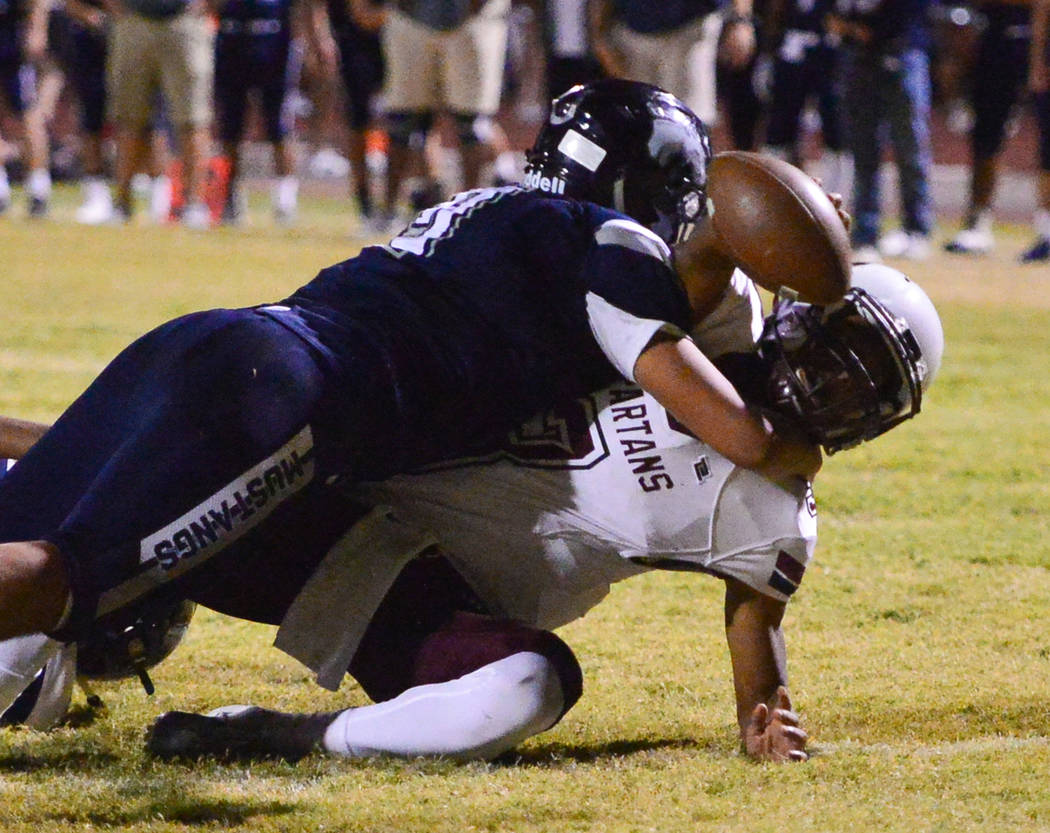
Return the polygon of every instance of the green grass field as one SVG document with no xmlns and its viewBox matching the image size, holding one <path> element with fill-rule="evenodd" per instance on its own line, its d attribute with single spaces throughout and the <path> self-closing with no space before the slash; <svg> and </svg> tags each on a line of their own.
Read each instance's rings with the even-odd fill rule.
<svg viewBox="0 0 1050 833">
<path fill-rule="evenodd" d="M 870 445 L 829 459 L 815 487 L 821 509 L 821 546 L 786 619 L 793 693 L 812 738 L 812 761 L 791 767 L 752 764 L 737 751 L 731 680 L 722 630 L 721 583 L 701 576 L 654 573 L 618 586 L 606 603 L 562 632 L 585 668 L 585 697 L 556 728 L 524 744 L 512 764 L 457 766 L 440 762 L 348 762 L 317 758 L 293 765 L 159 764 L 142 753 L 143 730 L 163 710 L 248 702 L 301 710 L 365 702 L 352 685 L 333 696 L 312 685 L 308 672 L 270 647 L 273 630 L 199 612 L 184 645 L 154 673 L 158 693 L 150 699 L 132 682 L 99 687 L 108 710 L 97 716 L 80 707 L 71 725 L 47 734 L 0 729 L 0 831 L 227 831 L 749 831 L 1050 831 L 1050 282 L 1050 268 L 1012 265 L 1026 238 L 1004 229 L 999 252 L 986 260 L 950 260 L 939 254 L 909 272 L 927 288 L 942 313 L 947 339 L 946 362 L 922 416 Z M 52 420 L 120 347 L 151 326 L 189 309 L 275 300 L 358 247 L 336 203 L 309 199 L 297 230 L 274 230 L 260 202 L 249 228 L 194 235 L 176 228 L 86 229 L 65 221 L 74 196 L 65 194 L 55 223 L 31 224 L 16 215 L 0 222 L 0 413 Z"/>
</svg>

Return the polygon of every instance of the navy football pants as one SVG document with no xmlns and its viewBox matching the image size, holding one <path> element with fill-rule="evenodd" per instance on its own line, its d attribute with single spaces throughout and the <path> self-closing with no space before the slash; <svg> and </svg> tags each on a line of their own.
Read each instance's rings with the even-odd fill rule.
<svg viewBox="0 0 1050 833">
<path fill-rule="evenodd" d="M 204 563 L 253 528 L 312 480 L 314 472 L 313 433 L 309 424 L 323 393 L 323 376 L 308 345 L 277 322 L 252 310 L 216 310 L 189 315 L 158 327 L 123 351 L 0 483 L 0 541 L 47 539 L 55 543 L 66 557 L 74 595 L 73 615 L 60 637 L 73 637 L 98 615 L 120 607 Z"/>
</svg>

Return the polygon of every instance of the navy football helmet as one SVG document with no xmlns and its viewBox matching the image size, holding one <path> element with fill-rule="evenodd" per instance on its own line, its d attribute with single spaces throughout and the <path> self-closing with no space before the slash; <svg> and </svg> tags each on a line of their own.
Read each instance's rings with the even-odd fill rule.
<svg viewBox="0 0 1050 833">
<path fill-rule="evenodd" d="M 524 187 L 595 203 L 620 211 L 658 234 L 668 244 L 683 242 L 707 211 L 706 184 L 708 164 L 712 155 L 708 133 L 702 121 L 678 98 L 652 85 L 619 79 L 607 79 L 573 87 L 552 102 L 550 114 L 527 157 Z"/>
<path fill-rule="evenodd" d="M 95 622 L 89 633 L 77 642 L 77 675 L 88 679 L 109 680 L 138 677 L 149 695 L 153 693 L 153 685 L 146 671 L 169 656 L 180 643 L 188 628 L 196 607 L 195 603 L 182 599 L 164 600 L 158 599 L 115 612 Z"/>
<path fill-rule="evenodd" d="M 91 680 L 113 680 L 137 677 L 149 695 L 155 690 L 147 671 L 170 655 L 185 635 L 196 606 L 193 602 L 177 599 L 155 599 L 98 620 L 81 640 L 61 647 L 10 706 L 0 713 L 0 726 L 25 725 L 40 730 L 49 730 L 65 719 L 76 681 L 89 694 L 88 703 L 94 708 L 102 702 L 87 688 Z"/>
<path fill-rule="evenodd" d="M 791 416 L 830 454 L 876 437 L 919 413 L 923 398 L 941 363 L 945 338 L 939 316 L 926 293 L 902 273 L 881 264 L 866 264 L 853 267 L 851 288 L 840 302 L 823 307 L 780 298 L 765 323 L 758 350 L 768 364 L 767 404 L 775 411 Z"/>
</svg>

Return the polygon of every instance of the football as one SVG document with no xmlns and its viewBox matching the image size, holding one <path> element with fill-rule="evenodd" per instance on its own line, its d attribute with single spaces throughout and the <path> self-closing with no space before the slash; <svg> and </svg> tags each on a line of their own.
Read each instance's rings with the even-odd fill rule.
<svg viewBox="0 0 1050 833">
<path fill-rule="evenodd" d="M 716 155 L 709 166 L 707 189 L 713 227 L 726 254 L 761 287 L 774 292 L 785 286 L 798 293 L 801 300 L 825 305 L 840 299 L 849 287 L 851 250 L 847 229 L 830 198 L 816 181 L 800 169 L 783 160 L 753 152 L 727 151 Z"/>
</svg>

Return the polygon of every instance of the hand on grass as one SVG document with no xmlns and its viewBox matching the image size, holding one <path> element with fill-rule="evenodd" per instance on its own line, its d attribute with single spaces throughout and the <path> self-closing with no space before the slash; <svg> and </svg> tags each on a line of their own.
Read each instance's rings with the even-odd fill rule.
<svg viewBox="0 0 1050 833">
<path fill-rule="evenodd" d="M 804 747 L 808 737 L 806 732 L 800 728 L 798 715 L 793 711 L 787 689 L 781 685 L 777 692 L 776 705 L 772 710 L 764 703 L 758 704 L 752 713 L 750 722 L 745 731 L 744 743 L 746 753 L 754 759 L 778 762 L 803 761 L 809 759 Z"/>
</svg>

